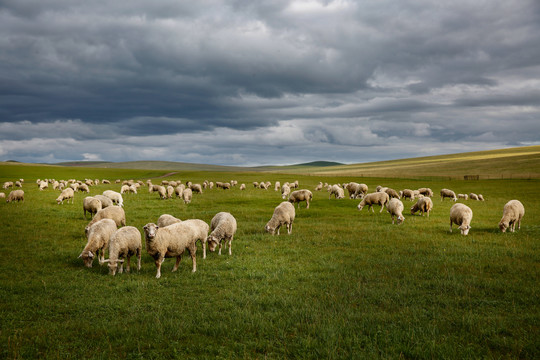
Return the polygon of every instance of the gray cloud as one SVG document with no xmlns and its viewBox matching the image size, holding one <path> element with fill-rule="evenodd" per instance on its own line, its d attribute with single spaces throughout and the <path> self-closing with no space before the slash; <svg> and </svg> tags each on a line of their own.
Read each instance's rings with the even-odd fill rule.
<svg viewBox="0 0 540 360">
<path fill-rule="evenodd" d="M 444 3 L 437 1 L 356 1 L 336 0 L 182 2 L 169 0 L 150 3 L 146 1 L 10 1 L 4 1 L 0 13 L 0 157 L 29 161 L 93 159 L 113 160 L 160 159 L 232 164 L 285 163 L 323 159 L 351 162 L 469 150 L 477 150 L 540 142 L 536 134 L 540 133 L 540 6 L 535 0 L 517 2 L 493 1 L 488 5 L 467 1 Z"/>
</svg>

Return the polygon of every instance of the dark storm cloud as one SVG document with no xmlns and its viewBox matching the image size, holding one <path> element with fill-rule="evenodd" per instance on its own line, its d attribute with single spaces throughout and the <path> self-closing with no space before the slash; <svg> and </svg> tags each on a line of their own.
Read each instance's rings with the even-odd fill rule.
<svg viewBox="0 0 540 360">
<path fill-rule="evenodd" d="M 132 160 L 142 158 L 174 158 L 169 154 L 180 154 L 194 161 L 230 164 L 254 163 L 261 161 L 286 163 L 321 158 L 354 163 L 360 157 L 373 160 L 414 153 L 474 150 L 538 142 L 540 107 L 540 5 L 535 0 L 515 2 L 502 1 L 484 2 L 303 0 L 293 1 L 141 1 L 51 1 L 5 0 L 0 8 L 0 156 L 25 159 L 65 159 L 68 155 L 88 159 Z M 422 150 L 419 144 L 433 143 Z"/>
</svg>

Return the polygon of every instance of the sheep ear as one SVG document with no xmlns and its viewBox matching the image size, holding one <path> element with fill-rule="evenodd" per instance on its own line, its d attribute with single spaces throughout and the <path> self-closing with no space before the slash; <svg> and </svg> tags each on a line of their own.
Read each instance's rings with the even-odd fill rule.
<svg viewBox="0 0 540 360">
<path fill-rule="evenodd" d="M 143 225 L 143 230 L 147 230 L 148 227 L 145 225 L 144 227 Z"/>
</svg>

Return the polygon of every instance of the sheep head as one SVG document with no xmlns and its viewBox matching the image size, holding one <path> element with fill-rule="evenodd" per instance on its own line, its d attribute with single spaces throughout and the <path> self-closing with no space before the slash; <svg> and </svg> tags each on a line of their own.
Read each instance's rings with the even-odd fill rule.
<svg viewBox="0 0 540 360">
<path fill-rule="evenodd" d="M 214 252 L 216 248 L 219 243 L 219 239 L 212 235 L 209 235 L 207 238 L 208 247 L 210 251 Z"/>
</svg>

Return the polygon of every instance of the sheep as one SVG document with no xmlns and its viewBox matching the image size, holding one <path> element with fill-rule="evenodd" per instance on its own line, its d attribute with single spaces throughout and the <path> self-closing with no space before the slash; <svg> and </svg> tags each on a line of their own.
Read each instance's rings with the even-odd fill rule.
<svg viewBox="0 0 540 360">
<path fill-rule="evenodd" d="M 394 224 L 394 217 L 398 218 L 397 219 L 397 223 L 398 225 L 403 223 L 405 219 L 402 213 L 404 208 L 402 201 L 396 198 L 392 198 L 388 201 L 387 206 L 387 210 L 390 214 L 392 219 L 392 224 Z"/>
<path fill-rule="evenodd" d="M 281 188 L 282 199 L 286 199 L 289 195 L 291 191 L 291 190 L 289 186 L 290 185 L 284 184 Z"/>
<path fill-rule="evenodd" d="M 23 201 L 24 203 L 24 191 L 19 189 L 18 190 L 14 190 L 10 192 L 6 200 L 7 203 L 15 201 L 20 202 L 18 201 Z"/>
<path fill-rule="evenodd" d="M 222 189 L 225 190 L 231 189 L 231 183 L 227 182 L 226 182 L 222 184 Z"/>
<path fill-rule="evenodd" d="M 21 180 L 20 182 L 19 180 L 15 182 L 15 187 L 22 187 L 22 185 Z"/>
<path fill-rule="evenodd" d="M 259 183 L 255 181 L 255 182 L 252 183 L 255 189 L 256 188 L 259 186 Z"/>
<path fill-rule="evenodd" d="M 104 262 L 104 253 L 108 246 L 111 235 L 117 230 L 117 226 L 114 220 L 106 218 L 96 221 L 87 228 L 87 243 L 83 250 L 79 256 L 83 261 L 86 267 L 92 267 L 93 257 L 97 255 L 101 266 Z"/>
<path fill-rule="evenodd" d="M 117 206 L 123 207 L 123 199 L 120 193 L 116 192 L 112 190 L 107 190 L 103 192 L 103 195 L 111 199 L 113 203 L 119 205 Z"/>
<path fill-rule="evenodd" d="M 154 185 L 150 183 L 149 184 L 149 191 L 150 193 L 154 192 L 158 192 L 159 195 L 161 199 L 166 199 L 167 197 L 167 195 L 166 188 L 160 185 Z"/>
<path fill-rule="evenodd" d="M 137 194 L 137 188 L 141 185 L 137 184 L 134 184 L 129 186 L 129 192 L 132 193 Z"/>
<path fill-rule="evenodd" d="M 458 199 L 463 198 L 464 200 L 468 200 L 468 196 L 467 194 L 463 194 L 459 193 L 461 194 L 457 194 L 457 197 Z"/>
<path fill-rule="evenodd" d="M 120 193 L 123 194 L 129 192 L 129 185 L 125 184 L 127 185 L 122 185 Z"/>
<path fill-rule="evenodd" d="M 387 188 L 383 191 L 385 192 L 390 196 L 388 197 L 393 198 L 400 199 L 400 197 L 399 193 L 395 190 L 391 188 Z"/>
<path fill-rule="evenodd" d="M 361 184 L 354 182 L 350 182 L 345 186 L 349 193 L 349 197 L 352 199 L 361 198 L 366 194 L 368 190 L 368 186 L 365 184 Z"/>
<path fill-rule="evenodd" d="M 314 190 L 317 191 L 321 191 L 323 187 L 323 183 L 321 182 L 319 182 L 319 183 L 315 188 Z"/>
<path fill-rule="evenodd" d="M 421 194 L 428 197 L 433 197 L 433 191 L 429 188 L 419 188 L 418 190 L 419 194 Z"/>
<path fill-rule="evenodd" d="M 523 204 L 518 200 L 511 200 L 505 204 L 503 210 L 503 215 L 499 223 L 499 228 L 503 233 L 506 232 L 506 229 L 509 228 L 511 232 L 515 232 L 516 221 L 518 225 L 518 229 L 520 229 L 521 221 L 524 215 L 525 211 Z"/>
<path fill-rule="evenodd" d="M 276 181 L 274 187 L 274 191 L 276 191 L 276 192 L 281 190 L 281 185 L 280 181 Z"/>
<path fill-rule="evenodd" d="M 48 183 L 45 181 L 41 181 L 39 184 L 39 190 L 41 191 L 47 188 L 48 188 Z"/>
<path fill-rule="evenodd" d="M 0 198 L 5 198 L 6 196 L 4 192 L 0 192 Z"/>
<path fill-rule="evenodd" d="M 85 229 L 85 232 L 88 233 L 89 228 L 94 224 L 99 221 L 106 218 L 114 220 L 117 226 L 118 227 L 126 225 L 126 221 L 125 214 L 123 208 L 116 206 L 111 206 L 104 209 L 97 211 L 92 220 L 88 224 Z"/>
<path fill-rule="evenodd" d="M 191 202 L 192 198 L 192 190 L 190 188 L 186 188 L 183 192 L 182 194 L 182 198 L 185 204 L 189 204 Z"/>
<path fill-rule="evenodd" d="M 179 184 L 175 189 L 175 193 L 177 197 L 182 198 L 182 194 L 185 188 L 185 185 L 183 184 Z"/>
<path fill-rule="evenodd" d="M 94 198 L 99 200 L 101 202 L 102 208 L 103 209 L 109 206 L 113 206 L 113 202 L 112 201 L 109 197 L 102 195 L 94 195 Z"/>
<path fill-rule="evenodd" d="M 259 184 L 259 188 L 262 189 L 267 190 L 268 188 L 268 187 L 267 183 L 263 182 L 262 182 L 260 183 Z"/>
<path fill-rule="evenodd" d="M 63 189 L 61 193 L 56 200 L 57 203 L 59 204 L 63 204 L 63 201 L 66 200 L 69 204 L 69 199 L 71 199 L 73 205 L 74 197 L 74 193 L 73 189 L 69 188 Z"/>
<path fill-rule="evenodd" d="M 409 189 L 405 189 L 400 192 L 401 198 L 407 198 L 412 201 L 415 199 L 415 194 L 413 190 Z"/>
<path fill-rule="evenodd" d="M 110 184 L 110 181 L 106 179 L 104 179 L 100 182 L 103 184 Z"/>
<path fill-rule="evenodd" d="M 300 206 L 300 202 L 305 201 L 307 205 L 306 208 L 309 209 L 310 201 L 311 201 L 313 197 L 312 192 L 306 189 L 301 189 L 303 190 L 297 190 L 292 192 L 289 196 L 288 201 L 291 203 L 298 203 L 298 209 Z"/>
<path fill-rule="evenodd" d="M 79 184 L 77 183 L 72 183 L 68 186 L 71 188 L 75 191 L 78 191 Z"/>
<path fill-rule="evenodd" d="M 411 208 L 411 215 L 413 215 L 418 211 L 420 211 L 422 216 L 424 216 L 424 213 L 427 213 L 427 217 L 429 217 L 429 214 L 433 207 L 433 203 L 430 197 L 422 197 L 417 200 L 417 201 Z"/>
<path fill-rule="evenodd" d="M 478 200 L 480 201 L 484 201 L 484 198 L 482 194 L 478 194 Z"/>
<path fill-rule="evenodd" d="M 150 256 L 154 258 L 157 271 L 156 278 L 161 278 L 161 266 L 165 258 L 176 257 L 176 262 L 172 270 L 173 272 L 177 270 L 183 253 L 188 250 L 192 259 L 192 272 L 196 272 L 196 241 L 200 240 L 201 242 L 205 241 L 208 233 L 208 225 L 201 220 L 188 220 L 161 228 L 153 223 L 148 223 L 143 227 L 146 241 L 146 250 Z M 206 230 L 203 228 L 206 224 Z"/>
<path fill-rule="evenodd" d="M 130 272 L 130 262 L 131 256 L 136 255 L 137 257 L 137 270 L 141 270 L 141 259 L 142 247 L 141 234 L 137 228 L 132 226 L 126 226 L 115 231 L 111 236 L 109 242 L 109 258 L 103 262 L 108 262 L 109 274 L 115 276 L 119 263 L 121 267 L 118 269 L 118 273 L 123 273 L 123 266 L 124 258 L 127 258 L 126 272 Z"/>
<path fill-rule="evenodd" d="M 478 195 L 474 193 L 470 193 L 469 195 L 469 199 L 472 200 L 479 200 L 479 199 Z"/>
<path fill-rule="evenodd" d="M 242 183 L 239 188 L 241 190 L 246 190 L 246 184 L 244 183 Z"/>
<path fill-rule="evenodd" d="M 330 200 L 331 198 L 331 196 L 334 195 L 335 197 L 335 199 L 342 199 L 345 197 L 343 188 L 336 184 L 333 185 L 328 187 L 329 197 Z"/>
<path fill-rule="evenodd" d="M 275 209 L 271 219 L 268 222 L 265 227 L 265 231 L 270 233 L 274 235 L 277 229 L 277 235 L 279 235 L 280 228 L 282 225 L 286 225 L 289 236 L 292 232 L 292 225 L 295 218 L 295 210 L 294 205 L 287 201 L 284 201 L 278 205 Z"/>
<path fill-rule="evenodd" d="M 158 218 L 157 225 L 159 227 L 164 227 L 183 221 L 171 215 L 167 214 L 163 214 Z"/>
<path fill-rule="evenodd" d="M 454 201 L 457 201 L 457 198 L 455 192 L 451 190 L 444 188 L 445 189 L 441 189 L 440 193 L 441 197 L 441 201 L 443 201 L 446 197 L 450 198 Z"/>
<path fill-rule="evenodd" d="M 99 200 L 94 197 L 85 197 L 83 201 L 83 212 L 85 219 L 86 217 L 86 212 L 89 212 L 92 216 L 102 209 L 102 205 L 100 200 Z"/>
<path fill-rule="evenodd" d="M 471 228 L 470 224 L 472 220 L 473 214 L 472 210 L 468 206 L 461 203 L 456 203 L 451 207 L 450 212 L 450 232 L 452 232 L 452 223 L 458 225 L 462 235 L 468 235 L 468 233 Z"/>
<path fill-rule="evenodd" d="M 203 193 L 202 186 L 199 184 L 192 184 L 190 187 L 193 193 L 197 193 L 201 194 Z"/>
<path fill-rule="evenodd" d="M 166 189 L 167 194 L 167 198 L 170 199 L 171 199 L 175 192 L 175 190 L 173 186 L 169 185 L 168 185 Z"/>
<path fill-rule="evenodd" d="M 233 215 L 227 212 L 220 212 L 214 216 L 211 221 L 211 232 L 208 236 L 206 240 L 210 251 L 214 252 L 217 245 L 219 244 L 219 255 L 221 255 L 222 243 L 224 241 L 226 242 L 229 249 L 229 255 L 232 255 L 232 241 L 235 233 L 237 229 L 237 224 L 236 220 Z M 203 259 L 207 258 L 206 257 L 206 244 L 203 243 Z"/>
<path fill-rule="evenodd" d="M 379 184 L 376 188 L 376 192 L 386 192 L 386 189 L 388 189 L 388 187 L 384 187 L 380 185 Z"/>
<path fill-rule="evenodd" d="M 373 213 L 374 212 L 373 207 L 374 204 L 380 204 L 381 208 L 380 212 L 381 214 L 385 206 L 389 201 L 389 195 L 385 192 L 374 192 L 376 193 L 371 193 L 364 196 L 363 200 L 361 201 L 357 207 L 360 212 L 366 205 L 368 205 L 368 209 L 371 209 Z"/>
<path fill-rule="evenodd" d="M 77 191 L 84 192 L 90 193 L 88 192 L 90 192 L 89 188 L 87 184 L 80 184 L 78 187 Z"/>
<path fill-rule="evenodd" d="M 8 182 L 4 182 L 2 188 L 7 190 L 8 188 L 13 187 L 13 182 L 12 182 L 6 181 Z M 39 182 L 38 185 L 39 187 Z"/>
</svg>

